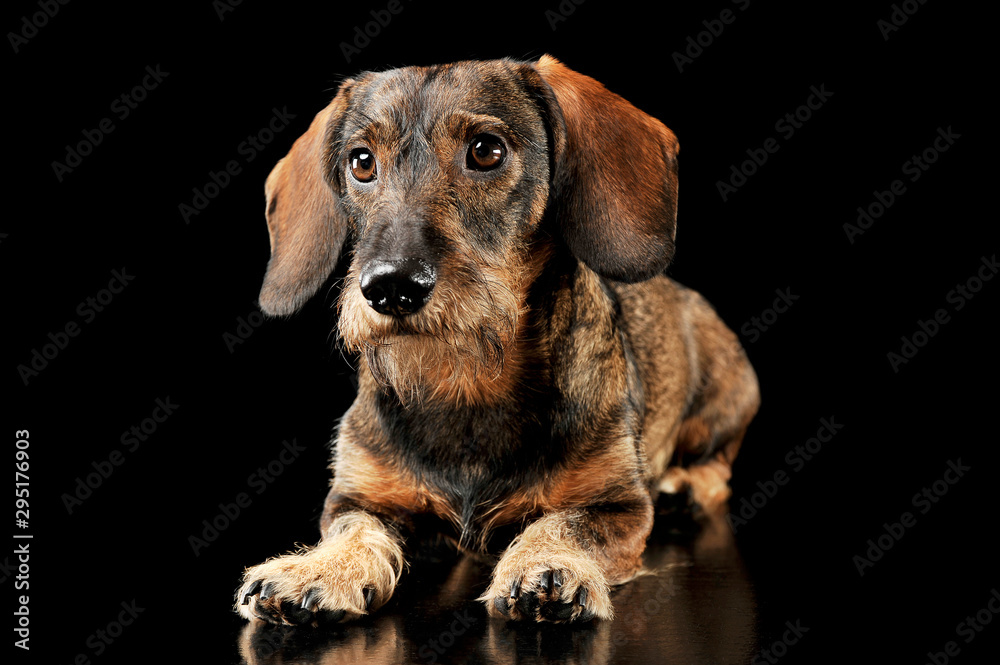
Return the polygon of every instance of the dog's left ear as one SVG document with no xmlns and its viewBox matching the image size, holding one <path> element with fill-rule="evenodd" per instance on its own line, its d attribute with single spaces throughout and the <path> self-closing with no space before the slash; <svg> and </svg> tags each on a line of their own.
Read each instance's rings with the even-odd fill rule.
<svg viewBox="0 0 1000 665">
<path fill-rule="evenodd" d="M 673 257 L 676 227 L 678 139 L 664 124 L 643 112 L 590 77 L 574 72 L 547 54 L 533 65 L 549 89 L 543 99 L 552 129 L 554 158 L 553 193 L 563 236 L 573 254 L 600 275 L 617 281 L 634 282 L 648 279 L 663 271 Z"/>
<path fill-rule="evenodd" d="M 348 232 L 348 224 L 329 179 L 328 149 L 346 108 L 353 80 L 343 84 L 334 100 L 315 116 L 308 130 L 296 140 L 288 154 L 276 165 L 266 180 L 266 214 L 271 247 L 271 255 L 259 297 L 259 305 L 265 313 L 273 315 L 288 315 L 298 310 L 312 297 L 335 268 Z"/>
</svg>

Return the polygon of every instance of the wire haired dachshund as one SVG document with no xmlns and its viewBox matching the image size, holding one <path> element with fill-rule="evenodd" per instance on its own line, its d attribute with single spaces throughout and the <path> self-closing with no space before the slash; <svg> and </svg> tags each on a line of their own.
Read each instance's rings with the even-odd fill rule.
<svg viewBox="0 0 1000 665">
<path fill-rule="evenodd" d="M 348 620 L 376 611 L 392 597 L 417 537 L 441 532 L 463 551 L 496 557 L 491 582 L 480 598 L 491 617 L 562 623 L 614 618 L 609 591 L 639 574 L 658 499 L 665 495 L 704 512 L 718 511 L 728 499 L 732 463 L 760 402 L 756 376 L 737 339 L 700 295 L 663 276 L 675 250 L 678 142 L 671 130 L 598 82 L 545 55 L 536 61 L 477 61 L 367 73 L 346 82 L 266 179 L 266 212 L 271 252 L 259 304 L 267 315 L 290 315 L 318 291 L 343 257 L 348 266 L 336 304 L 339 342 L 358 359 L 358 397 L 339 423 L 333 444 L 331 489 L 325 502 L 319 544 L 246 569 L 235 607 L 244 618 L 293 625 Z"/>
</svg>

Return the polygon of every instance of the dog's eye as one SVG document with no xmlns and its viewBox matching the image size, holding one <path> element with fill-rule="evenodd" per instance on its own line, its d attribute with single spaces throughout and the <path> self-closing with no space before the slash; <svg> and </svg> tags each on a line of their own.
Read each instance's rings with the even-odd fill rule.
<svg viewBox="0 0 1000 665">
<path fill-rule="evenodd" d="M 377 174 L 376 164 L 374 156 L 370 150 L 366 148 L 353 149 L 350 155 L 350 167 L 353 175 L 359 182 L 368 182 L 374 180 Z"/>
<path fill-rule="evenodd" d="M 504 161 L 506 150 L 503 144 L 498 138 L 488 135 L 478 135 L 470 143 L 467 155 L 467 167 L 473 170 L 486 171 L 499 167 Z"/>
</svg>

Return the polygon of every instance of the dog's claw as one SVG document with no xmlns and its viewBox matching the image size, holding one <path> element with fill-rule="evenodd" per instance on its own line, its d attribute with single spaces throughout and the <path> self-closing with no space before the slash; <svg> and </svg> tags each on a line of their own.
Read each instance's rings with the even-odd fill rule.
<svg viewBox="0 0 1000 665">
<path fill-rule="evenodd" d="M 552 586 L 553 573 L 550 571 L 546 571 L 541 577 L 539 583 L 540 587 L 544 592 L 548 593 Z"/>
<path fill-rule="evenodd" d="M 281 614 L 288 623 L 292 625 L 300 625 L 310 622 L 314 617 L 313 611 L 298 606 L 293 602 L 287 601 L 281 602 Z"/>
<path fill-rule="evenodd" d="M 494 606 L 499 612 L 505 616 L 509 616 L 509 610 L 510 604 L 507 598 L 499 596 L 494 599 Z"/>
<path fill-rule="evenodd" d="M 252 596 L 254 596 L 260 589 L 262 585 L 262 581 L 258 579 L 253 581 L 243 594 L 239 604 L 244 605 L 248 605 Z"/>
<path fill-rule="evenodd" d="M 563 580 L 561 571 L 557 570 L 552 572 L 552 576 L 553 584 L 556 589 L 563 587 Z"/>
<path fill-rule="evenodd" d="M 370 609 L 375 596 L 375 591 L 376 591 L 374 587 L 370 587 L 365 590 L 365 607 L 366 611 Z"/>
<path fill-rule="evenodd" d="M 265 601 L 274 595 L 277 586 L 273 583 L 268 583 L 264 585 L 259 597 L 261 601 Z"/>
<path fill-rule="evenodd" d="M 512 583 L 509 598 L 513 599 L 517 598 L 520 594 L 521 580 L 517 579 Z"/>
<path fill-rule="evenodd" d="M 585 587 L 581 587 L 577 595 L 577 603 L 581 606 L 581 611 L 578 617 L 578 621 L 591 621 L 596 615 L 594 611 L 587 607 L 588 592 Z"/>
<path fill-rule="evenodd" d="M 306 610 L 311 611 L 315 608 L 318 601 L 320 593 L 320 589 L 314 588 L 306 593 L 299 608 Z"/>
</svg>

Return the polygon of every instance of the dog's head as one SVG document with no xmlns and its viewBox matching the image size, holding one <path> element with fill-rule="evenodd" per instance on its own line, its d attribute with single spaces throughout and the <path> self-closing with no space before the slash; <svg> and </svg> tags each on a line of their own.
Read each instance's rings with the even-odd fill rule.
<svg viewBox="0 0 1000 665">
<path fill-rule="evenodd" d="M 353 249 L 348 275 L 339 299 L 341 337 L 349 348 L 363 352 L 375 376 L 401 394 L 419 391 L 422 376 L 436 386 L 466 386 L 500 375 L 505 348 L 515 337 L 528 286 L 537 277 L 554 245 L 559 243 L 600 276 L 633 283 L 661 273 L 673 254 L 677 197 L 676 138 L 665 126 L 597 83 L 546 56 L 529 63 L 505 60 L 397 69 L 345 81 L 331 104 L 321 112 L 268 177 L 266 187 L 271 256 L 259 301 L 267 314 L 290 314 L 302 306 L 331 274 L 347 241 Z"/>
</svg>

